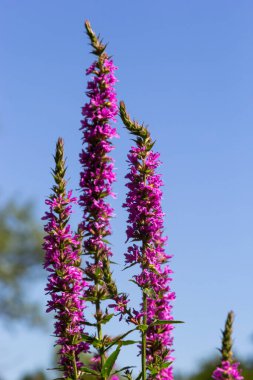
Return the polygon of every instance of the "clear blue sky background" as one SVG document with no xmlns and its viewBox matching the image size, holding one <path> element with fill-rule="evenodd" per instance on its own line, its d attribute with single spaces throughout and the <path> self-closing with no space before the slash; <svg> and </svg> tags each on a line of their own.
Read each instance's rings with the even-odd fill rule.
<svg viewBox="0 0 253 380">
<path fill-rule="evenodd" d="M 65 139 L 71 187 L 77 188 L 79 168 L 78 155 L 81 147 L 79 127 L 86 83 L 85 68 L 93 61 L 83 26 L 84 19 L 90 19 L 94 29 L 109 41 L 108 52 L 113 55 L 118 68 L 118 97 L 125 100 L 129 110 L 134 117 L 148 123 L 163 162 L 162 172 L 165 180 L 164 208 L 166 215 L 166 231 L 169 236 L 168 252 L 175 254 L 171 264 L 175 273 L 173 287 L 177 294 L 174 310 L 175 317 L 187 322 L 175 330 L 175 368 L 181 372 L 194 371 L 201 360 L 215 352 L 220 343 L 220 331 L 227 312 L 232 308 L 236 312 L 235 333 L 235 351 L 245 358 L 252 353 L 253 313 L 252 287 L 253 247 L 253 181 L 252 177 L 253 155 L 253 70 L 253 3 L 249 0 L 185 0 L 131 1 L 1 0 L 0 7 L 0 105 L 0 143 L 1 203 L 12 196 L 20 200 L 32 198 L 36 201 L 36 212 L 38 217 L 44 213 L 44 200 L 52 183 L 49 171 L 56 139 L 60 135 Z M 19 326 L 12 333 L 5 326 L 0 329 L 1 370 L 7 380 L 16 380 L 19 374 L 27 370 L 48 367 L 53 341 L 49 334 L 32 331 Z M 124 177 L 126 170 L 125 158 L 130 145 L 129 137 L 119 121 L 118 130 L 121 137 L 116 143 L 115 157 L 119 182 L 115 187 L 119 199 L 113 202 L 118 217 L 114 222 L 115 232 L 112 238 L 116 261 L 123 262 L 124 223 L 126 216 L 120 208 L 125 196 Z M 45 303 L 43 284 L 29 287 L 27 297 L 41 298 L 41 303 Z M 115 275 L 119 280 L 121 288 L 131 290 L 126 276 L 116 269 Z M 127 354 L 128 364 L 137 363 L 136 354 L 130 350 Z"/>
</svg>

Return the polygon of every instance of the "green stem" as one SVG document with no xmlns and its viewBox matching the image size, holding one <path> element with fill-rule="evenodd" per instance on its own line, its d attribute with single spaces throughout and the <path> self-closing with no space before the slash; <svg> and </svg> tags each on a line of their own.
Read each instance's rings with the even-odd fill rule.
<svg viewBox="0 0 253 380">
<path fill-rule="evenodd" d="M 146 380 L 146 345 L 147 347 L 146 341 L 146 337 L 147 333 L 145 329 L 144 330 L 142 333 L 142 380 Z M 143 319 L 143 324 L 144 326 L 147 325 L 147 296 L 143 291 L 143 314 L 144 312 Z"/>
<path fill-rule="evenodd" d="M 73 353 L 73 361 L 74 375 L 74 380 L 78 380 L 78 373 L 77 369 L 76 360 L 75 353 Z"/>
<path fill-rule="evenodd" d="M 100 321 L 97 321 L 97 333 L 99 341 L 103 342 L 102 341 L 103 337 L 102 328 Z M 104 346 L 99 349 L 100 360 L 101 364 L 101 369 L 102 369 L 105 362 Z M 96 315 L 99 316 L 101 315 L 100 302 L 98 299 L 96 302 Z M 101 379 L 104 380 L 105 380 L 105 376 L 104 378 L 101 374 Z"/>
</svg>

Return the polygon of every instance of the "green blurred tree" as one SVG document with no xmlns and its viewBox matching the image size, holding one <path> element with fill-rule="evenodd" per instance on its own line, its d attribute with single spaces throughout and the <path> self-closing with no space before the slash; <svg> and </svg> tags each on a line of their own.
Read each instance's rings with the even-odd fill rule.
<svg viewBox="0 0 253 380">
<path fill-rule="evenodd" d="M 43 257 L 41 245 L 42 243 L 42 229 L 36 220 L 33 212 L 34 208 L 31 202 L 19 206 L 15 201 L 10 201 L 0 208 L 0 318 L 3 320 L 19 320 L 28 321 L 34 324 L 38 324 L 43 320 L 39 311 L 39 305 L 29 301 L 25 289 L 29 281 L 33 284 L 34 279 L 44 274 L 41 266 Z"/>
<path fill-rule="evenodd" d="M 41 371 L 37 372 L 34 374 L 30 375 L 26 375 L 20 380 L 47 380 L 47 378 L 45 374 Z"/>
</svg>

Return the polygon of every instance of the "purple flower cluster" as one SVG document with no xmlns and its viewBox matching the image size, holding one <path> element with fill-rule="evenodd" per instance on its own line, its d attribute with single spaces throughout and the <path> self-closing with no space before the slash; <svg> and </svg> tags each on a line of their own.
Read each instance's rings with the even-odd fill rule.
<svg viewBox="0 0 253 380">
<path fill-rule="evenodd" d="M 221 366 L 216 368 L 214 372 L 213 371 L 212 379 L 217 380 L 222 380 L 226 379 L 233 380 L 242 380 L 244 379 L 242 375 L 241 376 L 241 372 L 238 367 L 239 367 L 239 362 L 231 363 L 228 361 L 222 361 Z"/>
<path fill-rule="evenodd" d="M 93 74 L 92 78 L 88 83 L 88 89 L 86 93 L 90 100 L 82 109 L 82 113 L 84 117 L 81 128 L 83 132 L 83 142 L 86 146 L 85 150 L 83 149 L 80 155 L 80 162 L 82 166 L 82 171 L 80 177 L 80 186 L 82 191 L 79 202 L 83 209 L 83 220 L 82 229 L 86 237 L 84 244 L 84 248 L 87 253 L 93 255 L 95 259 L 95 264 L 87 263 L 87 268 L 86 273 L 92 279 L 96 270 L 102 271 L 103 260 L 107 260 L 112 254 L 111 250 L 106 241 L 106 237 L 111 234 L 110 219 L 113 214 L 113 209 L 104 199 L 110 195 L 114 197 L 112 190 L 112 184 L 115 180 L 113 160 L 108 154 L 112 151 L 113 147 L 110 140 L 114 137 L 117 137 L 116 129 L 111 126 L 110 122 L 115 120 L 117 112 L 117 103 L 114 85 L 116 81 L 114 74 L 116 68 L 111 60 L 105 55 L 94 62 L 87 71 L 87 74 Z"/>
<path fill-rule="evenodd" d="M 171 324 L 150 326 L 153 320 L 172 320 L 171 309 L 171 303 L 174 299 L 175 295 L 171 290 L 169 285 L 171 280 L 170 276 L 172 272 L 168 265 L 164 265 L 170 257 L 165 252 L 164 246 L 166 242 L 167 238 L 163 236 L 163 222 L 164 214 L 161 207 L 162 192 L 160 187 L 163 185 L 160 174 L 156 174 L 156 169 L 160 165 L 158 153 L 153 152 L 149 144 L 141 143 L 141 138 L 137 142 L 137 147 L 132 147 L 128 156 L 130 170 L 126 177 L 129 181 L 126 186 L 129 190 L 127 196 L 126 202 L 123 206 L 128 210 L 129 214 L 127 230 L 127 236 L 128 240 L 143 242 L 142 245 L 132 244 L 125 255 L 127 265 L 132 265 L 139 263 L 141 267 L 141 273 L 135 276 L 135 280 L 138 285 L 147 295 L 147 325 L 149 325 L 147 332 L 147 366 L 151 372 L 155 373 L 155 369 L 159 368 L 159 373 L 156 373 L 156 379 L 173 379 L 172 367 L 166 365 L 174 359 L 171 356 L 173 339 L 171 331 L 173 328 Z M 143 309 L 139 312 L 135 311 L 136 320 L 141 320 L 144 313 Z"/>
<path fill-rule="evenodd" d="M 83 279 L 83 273 L 80 267 L 80 240 L 78 235 L 72 233 L 69 223 L 69 218 L 72 211 L 72 204 L 76 202 L 76 198 L 73 198 L 71 191 L 67 193 L 64 178 L 65 170 L 63 156 L 63 141 L 59 139 L 57 145 L 55 160 L 56 162 L 56 168 L 53 173 L 56 183 L 53 188 L 53 193 L 46 201 L 49 210 L 42 219 L 48 221 L 44 228 L 47 235 L 45 237 L 43 247 L 45 251 L 45 259 L 44 266 L 49 273 L 47 286 L 45 290 L 51 297 L 47 304 L 47 312 L 55 311 L 55 335 L 58 339 L 56 343 L 60 346 L 59 353 L 59 359 L 60 369 L 64 371 L 65 376 L 76 379 L 81 365 L 78 359 L 79 352 L 87 352 L 88 348 L 87 344 L 80 341 L 83 330 L 82 324 L 84 321 L 83 313 L 84 307 L 83 295 L 86 284 Z"/>
</svg>

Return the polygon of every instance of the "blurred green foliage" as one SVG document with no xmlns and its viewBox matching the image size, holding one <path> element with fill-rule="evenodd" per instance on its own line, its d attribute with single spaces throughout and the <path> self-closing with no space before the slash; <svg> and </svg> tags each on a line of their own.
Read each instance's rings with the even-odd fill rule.
<svg viewBox="0 0 253 380">
<path fill-rule="evenodd" d="M 209 359 L 204 362 L 203 363 L 195 373 L 190 375 L 175 375 L 175 380 L 211 380 L 211 376 L 214 370 L 219 363 L 219 359 L 217 358 L 215 359 Z M 242 371 L 243 377 L 244 375 L 244 380 L 253 380 L 253 360 L 243 361 L 244 360 L 239 360 L 241 364 Z M 33 375 L 25 376 L 20 380 L 49 380 L 43 372 L 37 372 Z M 94 376 L 87 375 L 83 378 L 86 380 L 95 380 Z M 86 356 L 84 363 L 85 365 L 88 364 L 90 357 Z"/>
<path fill-rule="evenodd" d="M 47 380 L 47 378 L 45 374 L 41 371 L 39 371 L 32 375 L 26 375 L 21 379 L 24 380 Z"/>
<path fill-rule="evenodd" d="M 49 377 L 49 372 L 37 371 L 33 374 L 28 374 L 21 378 L 20 380 L 45 380 L 52 379 L 52 377 L 58 378 L 62 378 L 62 373 L 55 370 L 52 376 L 52 372 Z M 81 356 L 81 360 L 84 366 L 86 367 L 90 367 L 90 359 L 92 358 L 92 354 L 82 354 Z M 95 376 L 87 374 L 83 375 L 82 380 L 95 380 L 98 378 Z M 54 368 L 57 367 L 57 355 L 56 352 L 53 358 L 53 363 Z M 116 375 L 118 376 L 120 380 L 124 380 L 123 379 L 120 375 Z"/>
<path fill-rule="evenodd" d="M 214 370 L 217 366 L 220 361 L 217 357 L 217 359 L 211 359 L 207 360 L 200 365 L 199 369 L 194 372 L 193 374 L 184 376 L 182 375 L 177 375 L 175 376 L 175 380 L 212 380 L 211 376 Z M 242 369 L 242 375 L 244 376 L 244 380 L 252 380 L 253 378 L 253 360 L 246 361 L 238 359 L 241 364 L 240 368 Z"/>
<path fill-rule="evenodd" d="M 38 324 L 43 320 L 39 311 L 39 306 L 29 301 L 30 296 L 28 295 L 25 287 L 28 286 L 28 282 L 34 284 L 33 280 L 38 278 L 43 274 L 42 265 L 43 254 L 41 246 L 42 242 L 42 228 L 36 220 L 34 216 L 32 203 L 28 203 L 20 205 L 15 201 L 10 201 L 0 208 L 0 318 L 5 321 L 16 320 L 28 321 L 34 324 Z"/>
</svg>

